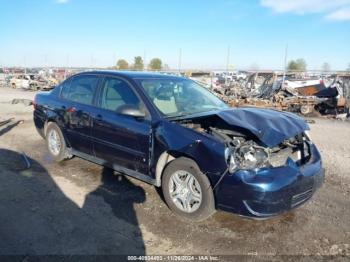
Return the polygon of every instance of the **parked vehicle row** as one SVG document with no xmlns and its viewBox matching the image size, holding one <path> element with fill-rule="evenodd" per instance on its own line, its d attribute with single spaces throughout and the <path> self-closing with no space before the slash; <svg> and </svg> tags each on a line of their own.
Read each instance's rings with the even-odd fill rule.
<svg viewBox="0 0 350 262">
<path fill-rule="evenodd" d="M 0 85 L 3 87 L 10 87 L 15 89 L 36 90 L 49 90 L 51 89 L 58 84 L 58 82 L 55 78 L 49 77 L 45 77 L 40 75 L 30 74 L 19 74 L 11 75 L 1 74 L 0 81 Z"/>
<path fill-rule="evenodd" d="M 213 71 L 212 74 L 213 77 L 217 79 L 216 80 L 211 82 L 215 83 L 211 85 L 213 86 L 211 87 L 216 88 L 220 86 L 229 86 L 234 84 L 235 83 L 241 83 L 245 81 L 248 77 L 249 73 L 245 71 Z"/>
</svg>

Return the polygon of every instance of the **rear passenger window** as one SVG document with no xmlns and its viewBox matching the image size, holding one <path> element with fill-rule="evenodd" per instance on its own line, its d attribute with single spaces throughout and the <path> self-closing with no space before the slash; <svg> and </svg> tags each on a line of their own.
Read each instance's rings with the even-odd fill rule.
<svg viewBox="0 0 350 262">
<path fill-rule="evenodd" d="M 68 79 L 64 81 L 61 85 L 62 86 L 61 89 L 62 90 L 61 93 L 61 97 L 65 99 L 68 99 L 69 95 L 69 91 L 71 79 Z"/>
<path fill-rule="evenodd" d="M 140 102 L 137 96 L 125 81 L 120 79 L 112 78 L 105 78 L 105 80 L 102 89 L 100 100 L 100 104 L 103 109 L 107 109 L 113 111 L 117 111 L 120 106 L 127 105 L 131 105 L 140 108 Z"/>
<path fill-rule="evenodd" d="M 62 93 L 62 97 L 69 100 L 80 103 L 90 105 L 94 104 L 93 103 L 94 92 L 96 88 L 98 81 L 98 77 L 96 76 L 77 76 L 72 79 L 70 85 L 65 85 L 63 88 Z"/>
</svg>

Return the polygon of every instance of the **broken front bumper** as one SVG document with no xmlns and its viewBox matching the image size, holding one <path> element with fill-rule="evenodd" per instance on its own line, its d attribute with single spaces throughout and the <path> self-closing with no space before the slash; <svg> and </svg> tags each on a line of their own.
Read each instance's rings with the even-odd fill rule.
<svg viewBox="0 0 350 262">
<path fill-rule="evenodd" d="M 321 157 L 315 145 L 311 144 L 310 149 L 311 156 L 309 160 L 306 164 L 299 166 L 292 160 L 288 159 L 286 165 L 280 167 L 270 168 L 264 168 L 252 170 L 240 170 L 233 174 L 227 174 L 222 180 L 215 190 L 218 208 L 227 211 L 236 213 L 245 216 L 260 218 L 265 218 L 276 215 L 296 207 L 307 201 L 322 184 L 324 180 L 324 170 L 322 167 Z"/>
</svg>

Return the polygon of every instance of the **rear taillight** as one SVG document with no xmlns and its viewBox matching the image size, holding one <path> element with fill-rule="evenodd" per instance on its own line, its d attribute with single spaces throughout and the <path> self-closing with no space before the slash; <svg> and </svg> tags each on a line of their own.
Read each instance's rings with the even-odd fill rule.
<svg viewBox="0 0 350 262">
<path fill-rule="evenodd" d="M 35 95 L 33 102 L 33 108 L 36 109 L 37 109 L 37 95 Z"/>
</svg>

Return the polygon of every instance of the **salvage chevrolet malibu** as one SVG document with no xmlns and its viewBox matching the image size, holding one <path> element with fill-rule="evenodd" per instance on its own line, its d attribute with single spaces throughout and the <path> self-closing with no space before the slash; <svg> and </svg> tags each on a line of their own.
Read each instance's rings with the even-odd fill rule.
<svg viewBox="0 0 350 262">
<path fill-rule="evenodd" d="M 325 177 L 320 154 L 308 135 L 308 126 L 304 120 L 293 114 L 264 109 L 248 108 L 230 108 L 223 102 L 206 89 L 190 79 L 174 76 L 136 72 L 127 72 L 100 71 L 80 73 L 69 78 L 50 92 L 37 94 L 34 103 L 34 121 L 39 134 L 46 139 L 48 150 L 55 160 L 60 161 L 76 156 L 110 168 L 162 188 L 165 201 L 172 211 L 186 218 L 194 220 L 203 220 L 219 209 L 259 219 L 270 217 L 299 206 L 307 201 L 322 184 Z"/>
</svg>

